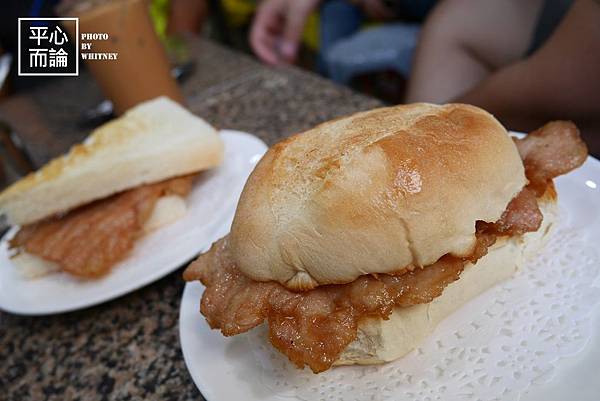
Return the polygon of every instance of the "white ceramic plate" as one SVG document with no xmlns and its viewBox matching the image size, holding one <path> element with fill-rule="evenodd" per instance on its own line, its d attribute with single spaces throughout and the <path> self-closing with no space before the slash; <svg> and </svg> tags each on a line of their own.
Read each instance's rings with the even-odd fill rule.
<svg viewBox="0 0 600 401">
<path fill-rule="evenodd" d="M 284 400 L 297 399 L 290 394 L 277 394 L 263 384 L 265 372 L 256 364 L 256 349 L 252 349 L 251 342 L 242 335 L 228 338 L 223 337 L 219 331 L 210 329 L 204 318 L 199 314 L 199 301 L 204 287 L 197 281 L 186 285 L 182 300 L 180 312 L 180 339 L 184 357 L 191 376 L 204 397 L 210 401 L 233 400 Z M 580 354 L 559 361 L 556 375 L 550 382 L 534 387 L 522 397 L 522 401 L 555 401 L 571 399 L 579 401 L 599 401 L 600 385 L 597 375 L 600 370 L 600 308 L 596 308 L 592 316 L 595 326 L 591 342 Z M 600 236 L 600 162 L 590 157 L 581 168 L 556 180 L 560 201 L 560 208 L 568 215 L 568 225 L 581 233 L 588 242 L 597 241 Z M 356 399 L 370 400 L 381 394 L 357 392 Z M 330 399 L 327 394 L 314 393 L 314 399 Z M 286 381 L 285 377 L 278 377 L 267 381 L 277 380 Z M 403 395 L 403 388 L 398 387 L 398 396 Z M 353 383 L 337 383 L 341 386 L 349 386 Z M 347 369 L 369 369 L 356 366 Z M 389 394 L 385 399 L 394 399 L 393 395 Z"/>
<path fill-rule="evenodd" d="M 40 315 L 70 311 L 90 306 L 113 299 L 155 281 L 177 269 L 200 252 L 205 250 L 216 240 L 228 232 L 241 190 L 248 176 L 267 148 L 263 142 L 254 136 L 240 132 L 227 130 L 221 132 L 225 147 L 224 163 L 219 167 L 203 174 L 197 179 L 188 198 L 188 210 L 185 217 L 168 226 L 162 228 L 139 240 L 128 258 L 113 268 L 110 274 L 99 280 L 83 281 L 64 273 L 53 274 L 34 280 L 28 280 L 21 278 L 10 260 L 5 239 L 0 245 L 0 309 L 17 314 Z M 10 232 L 5 238 L 11 238 Z"/>
</svg>

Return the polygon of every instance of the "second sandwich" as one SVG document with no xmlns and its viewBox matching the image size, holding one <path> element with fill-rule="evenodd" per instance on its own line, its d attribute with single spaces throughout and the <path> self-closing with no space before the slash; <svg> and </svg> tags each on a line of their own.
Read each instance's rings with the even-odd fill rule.
<svg viewBox="0 0 600 401">
<path fill-rule="evenodd" d="M 53 160 L 39 170 L 17 182 L 0 194 L 0 214 L 5 214 L 10 223 L 21 227 L 9 243 L 13 254 L 11 260 L 23 277 L 33 278 L 61 271 L 86 279 L 101 277 L 109 272 L 115 264 L 127 257 L 139 238 L 184 216 L 186 209 L 185 199 L 192 187 L 193 178 L 198 172 L 217 166 L 223 159 L 223 144 L 215 129 L 168 98 L 161 97 L 141 104 L 130 110 L 121 117 L 98 128 L 81 144 L 74 146 L 68 154 Z"/>
</svg>

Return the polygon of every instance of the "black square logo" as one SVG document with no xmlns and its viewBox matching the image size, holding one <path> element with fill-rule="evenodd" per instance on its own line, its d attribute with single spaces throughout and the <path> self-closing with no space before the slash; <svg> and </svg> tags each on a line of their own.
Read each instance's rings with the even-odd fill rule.
<svg viewBox="0 0 600 401">
<path fill-rule="evenodd" d="M 18 18 L 19 45 L 18 56 L 18 76 L 77 76 L 79 72 L 79 18 Z M 74 37 L 69 37 L 65 27 L 68 27 L 71 32 L 75 32 Z"/>
</svg>

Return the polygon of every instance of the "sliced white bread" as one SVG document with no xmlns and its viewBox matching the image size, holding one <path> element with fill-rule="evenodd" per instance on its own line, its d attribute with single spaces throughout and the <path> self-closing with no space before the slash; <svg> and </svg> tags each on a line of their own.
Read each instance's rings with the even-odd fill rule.
<svg viewBox="0 0 600 401">
<path fill-rule="evenodd" d="M 94 130 L 84 143 L 75 146 L 65 155 L 51 161 L 42 168 L 12 185 L 0 194 L 0 215 L 5 214 L 10 224 L 25 225 L 67 211 L 88 203 L 134 187 L 200 171 L 214 167 L 223 160 L 223 143 L 213 127 L 178 104 L 165 97 L 161 97 L 143 103 L 130 110 L 122 116 Z"/>
</svg>

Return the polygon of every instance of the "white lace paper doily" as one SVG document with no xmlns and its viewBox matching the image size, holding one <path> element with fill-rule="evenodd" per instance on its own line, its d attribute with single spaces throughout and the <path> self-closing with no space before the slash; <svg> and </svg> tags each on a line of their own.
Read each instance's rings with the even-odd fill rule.
<svg viewBox="0 0 600 401">
<path fill-rule="evenodd" d="M 388 364 L 368 367 L 353 366 L 336 368 L 317 375 L 307 369 L 298 370 L 267 341 L 265 325 L 246 334 L 261 373 L 262 384 L 273 394 L 307 400 L 434 401 L 449 400 L 482 401 L 518 400 L 523 392 L 533 384 L 544 383 L 552 378 L 558 358 L 576 354 L 584 348 L 591 336 L 590 312 L 600 299 L 600 288 L 593 286 L 600 263 L 596 253 L 577 232 L 559 227 L 552 235 L 542 253 L 525 264 L 513 278 L 487 291 L 442 322 L 431 336 L 424 341 L 419 348 L 399 360 Z"/>
</svg>

